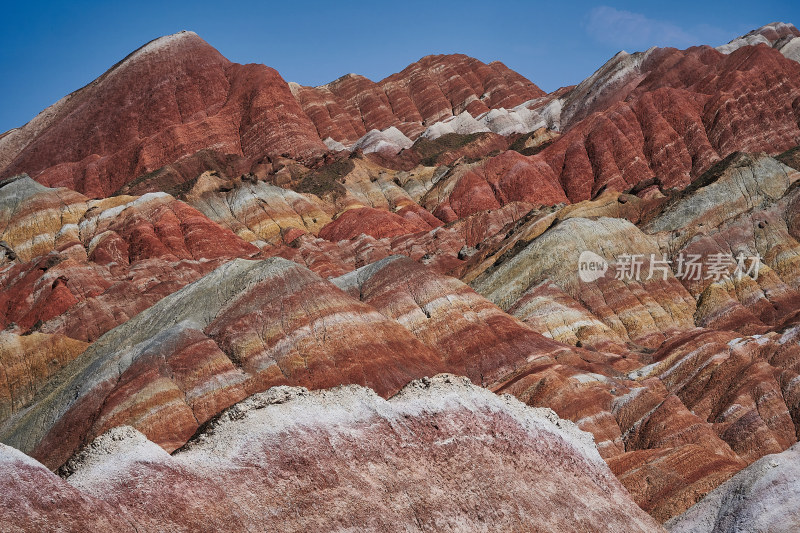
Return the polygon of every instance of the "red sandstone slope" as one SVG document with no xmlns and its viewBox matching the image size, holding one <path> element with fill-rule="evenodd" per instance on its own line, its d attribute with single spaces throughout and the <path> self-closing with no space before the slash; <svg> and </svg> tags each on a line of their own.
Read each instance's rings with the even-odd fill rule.
<svg viewBox="0 0 800 533">
<path fill-rule="evenodd" d="M 3 531 L 50 530 L 56 522 L 60 531 L 215 531 L 221 532 L 260 531 L 312 532 L 321 531 L 435 531 L 664 532 L 653 519 L 638 509 L 594 449 L 589 436 L 546 409 L 530 409 L 511 398 L 501 398 L 456 376 L 442 375 L 413 382 L 390 400 L 383 400 L 370 390 L 354 386 L 311 392 L 301 388 L 277 387 L 235 405 L 202 430 L 187 446 L 170 455 L 131 427 L 117 427 L 95 440 L 62 470 L 63 480 L 15 449 L 0 444 L 0 464 L 4 473 L 0 482 L 5 504 L 0 509 Z"/>
<path fill-rule="evenodd" d="M 568 197 L 573 201 L 591 198 L 603 187 L 624 190 L 654 176 L 666 187 L 684 187 L 714 163 L 736 150 L 779 153 L 800 143 L 800 65 L 766 46 L 742 47 L 728 56 L 708 47 L 698 47 L 683 51 L 672 49 L 654 49 L 643 56 L 638 75 L 645 77 L 631 93 L 616 96 L 617 103 L 571 126 L 564 136 L 541 154 L 559 178 Z"/>
<path fill-rule="evenodd" d="M 714 164 L 736 151 L 780 153 L 800 143 L 800 64 L 763 44 L 756 46 L 744 46 L 727 55 L 705 45 L 684 50 L 654 48 L 643 53 L 617 55 L 593 75 L 559 99 L 561 107 L 555 122 L 564 133 L 539 153 L 525 158 L 506 153 L 487 159 L 469 172 L 453 172 L 437 186 L 436 203 L 431 210 L 445 221 L 517 200 L 552 205 L 566 199 L 577 202 L 594 198 L 604 190 L 626 191 L 648 183 L 661 189 L 684 188 Z"/>
<path fill-rule="evenodd" d="M 287 83 L 273 70 L 261 65 L 234 65 L 190 31 L 155 40 L 135 52 L 91 84 L 56 103 L 25 126 L 0 137 L 0 176 L 26 172 L 43 184 L 69 187 L 92 196 L 106 196 L 138 177 L 210 150 L 254 161 L 284 153 L 296 159 L 312 159 L 328 150 L 322 139 L 351 144 L 371 130 L 396 127 L 413 139 L 429 126 L 465 111 L 474 117 L 502 107 L 508 109 L 545 94 L 535 85 L 498 62 L 487 64 L 462 55 L 428 56 L 378 83 L 353 74 L 316 89 Z M 554 189 L 540 199 L 544 203 L 589 199 L 604 187 L 623 191 L 653 177 L 664 187 L 684 187 L 711 165 L 735 150 L 778 152 L 799 144 L 800 65 L 766 45 L 740 47 L 728 55 L 706 46 L 686 50 L 656 49 L 631 55 L 620 53 L 574 89 L 553 94 L 535 104 L 526 125 L 549 124 L 566 132 L 539 154 L 518 162 L 488 183 L 500 202 L 532 199 L 531 192 L 519 183 L 521 176 Z M 471 183 L 455 188 L 454 195 L 473 195 Z M 186 169 L 199 169 L 198 164 L 186 164 Z M 456 197 L 450 204 L 464 203 Z"/>
<path fill-rule="evenodd" d="M 392 153 L 378 158 L 327 154 L 321 166 L 263 154 L 236 132 L 240 153 L 225 157 L 230 145 L 188 144 L 195 124 L 213 138 L 229 104 L 169 126 L 169 109 L 140 119 L 167 126 L 142 143 L 186 133 L 164 158 L 203 146 L 205 150 L 147 178 L 133 181 L 127 190 L 153 190 L 194 178 L 183 172 L 210 171 L 183 188 L 185 202 L 163 193 L 92 200 L 69 189 L 49 189 L 25 177 L 0 182 L 0 326 L 6 329 L 0 340 L 0 437 L 53 467 L 61 464 L 81 445 L 113 427 L 129 423 L 168 451 L 180 446 L 223 409 L 257 391 L 285 383 L 315 388 L 360 382 L 388 396 L 412 378 L 447 370 L 538 407 L 549 407 L 594 435 L 597 449 L 639 506 L 661 522 L 682 512 L 745 465 L 794 444 L 800 423 L 799 305 L 800 299 L 800 174 L 764 154 L 732 156 L 703 174 L 708 166 L 738 147 L 775 152 L 797 143 L 800 67 L 774 48 L 742 45 L 727 55 L 706 47 L 618 55 L 586 82 L 536 103 L 540 108 L 559 99 L 561 135 L 543 129 L 539 145 L 534 137 L 451 134 L 407 150 L 392 171 Z M 379 84 L 353 76 L 339 81 L 338 111 L 305 103 L 299 87 L 291 89 L 314 124 L 303 118 L 319 148 L 318 130 L 385 121 L 413 136 L 427 116 L 434 121 L 463 109 L 480 114 L 482 105 L 512 106 L 530 88 L 501 69 L 457 56 L 427 58 Z M 612 262 L 628 253 L 670 257 L 674 267 L 662 279 L 580 281 L 575 263 L 582 250 L 593 250 Z M 759 278 L 683 281 L 675 270 L 676 254 L 741 252 L 762 255 Z M 80 91 L 22 129 L 0 137 L 0 159 L 26 143 L 35 148 L 86 109 L 66 111 Z M 129 152 L 119 152 L 83 169 L 74 186 L 117 185 L 83 178 Z M 177 50 L 196 37 L 185 35 L 151 49 L 148 58 Z M 220 56 L 204 45 L 183 59 L 191 66 L 206 53 L 210 73 Z M 243 72 L 266 73 L 265 67 L 230 65 L 221 70 L 229 83 Z M 105 86 L 147 46 L 83 92 Z M 118 140 L 91 136 L 74 146 L 110 146 Z M 55 179 L 68 168 L 60 165 L 39 173 L 38 180 Z M 276 145 L 285 138 L 267 122 L 256 124 L 273 132 Z M 336 123 L 322 124 L 319 111 L 336 114 Z M 226 94 L 241 94 L 252 80 L 247 79 Z M 295 457 L 279 472 L 297 472 Z M 279 256 L 294 260 L 234 261 Z M 495 97 L 475 100 L 479 87 Z M 36 159 L 24 148 L 18 161 Z M 513 450 L 502 461 L 520 459 Z M 146 148 L 134 157 L 154 156 Z"/>
<path fill-rule="evenodd" d="M 339 142 L 352 143 L 372 129 L 382 130 L 394 125 L 412 138 L 420 134 L 430 124 L 466 111 L 475 116 L 499 107 L 510 108 L 546 94 L 542 90 L 525 78 L 498 61 L 488 64 L 461 54 L 428 56 L 377 83 L 357 74 L 349 74 L 321 87 L 292 86 L 293 91 L 304 110 L 314 123 L 322 139 L 330 137 Z"/>
<path fill-rule="evenodd" d="M 68 187 L 91 196 L 107 196 L 132 179 L 207 148 L 213 148 L 220 152 L 250 156 L 286 153 L 298 158 L 308 157 L 327 150 L 316 135 L 315 129 L 292 96 L 288 86 L 276 71 L 262 65 L 242 65 L 231 63 L 193 32 L 183 32 L 154 40 L 133 53 L 89 85 L 67 96 L 37 116 L 34 120 L 0 139 L 0 175 L 5 176 L 26 172 L 43 184 Z"/>
<path fill-rule="evenodd" d="M 377 84 L 352 74 L 319 89 L 287 84 L 276 71 L 263 65 L 231 63 L 193 32 L 183 32 L 154 40 L 134 52 L 90 84 L 58 101 L 24 126 L 0 136 L 0 176 L 6 177 L 25 172 L 47 186 L 64 186 L 94 197 L 108 196 L 136 178 L 188 158 L 204 150 L 252 159 L 284 154 L 299 160 L 314 158 L 328 150 L 320 139 L 331 137 L 351 144 L 371 129 L 398 126 L 408 135 L 417 136 L 430 123 L 466 110 L 475 115 L 496 107 L 516 105 L 544 94 L 538 87 L 498 62 L 487 65 L 463 55 L 429 56 Z"/>
</svg>

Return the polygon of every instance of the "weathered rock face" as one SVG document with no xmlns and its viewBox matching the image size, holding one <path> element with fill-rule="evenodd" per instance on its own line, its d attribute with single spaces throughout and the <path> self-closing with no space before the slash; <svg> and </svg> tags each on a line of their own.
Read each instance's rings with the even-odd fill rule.
<svg viewBox="0 0 800 533">
<path fill-rule="evenodd" d="M 0 419 L 4 420 L 30 403 L 39 389 L 41 389 L 55 373 L 82 353 L 87 347 L 86 343 L 58 335 L 50 335 L 38 333 L 22 336 L 2 331 L 0 335 L 0 368 L 3 378 L 0 388 Z"/>
<path fill-rule="evenodd" d="M 225 180 L 211 173 L 203 173 L 186 195 L 186 201 L 221 226 L 229 228 L 241 238 L 256 245 L 261 246 L 277 243 L 288 230 L 295 229 L 316 234 L 331 221 L 330 208 L 314 196 L 302 194 L 257 180 Z"/>
<path fill-rule="evenodd" d="M 63 368 L 37 396 L 30 409 L 8 419 L 2 428 L 3 440 L 57 468 L 84 442 L 119 424 L 132 424 L 169 451 L 183 445 L 199 426 L 222 409 L 257 391 L 279 384 L 299 384 L 320 388 L 348 382 L 367 385 L 388 396 L 414 377 L 437 374 L 443 367 L 439 357 L 398 323 L 355 300 L 301 266 L 279 258 L 264 261 L 237 260 L 226 264 L 202 279 L 169 296 L 97 340 L 80 358 Z"/>
<path fill-rule="evenodd" d="M 751 342 L 749 356 L 738 347 L 728 356 L 729 347 L 724 341 L 715 347 L 709 333 L 681 344 L 665 346 L 664 351 L 681 360 L 680 367 L 672 360 L 623 375 L 622 369 L 641 367 L 629 354 L 614 358 L 603 352 L 588 353 L 579 351 L 550 360 L 544 357 L 533 360 L 498 390 L 513 394 L 530 405 L 549 405 L 561 416 L 575 421 L 579 427 L 594 434 L 601 454 L 640 506 L 661 521 L 679 514 L 747 464 L 753 457 L 795 442 L 788 416 L 796 397 L 789 382 L 795 370 L 781 366 L 792 360 L 791 349 L 773 342 L 763 347 L 762 355 L 753 354 L 757 339 L 746 340 L 743 344 Z M 777 384 L 774 375 L 785 375 L 787 380 Z M 735 392 L 735 399 L 728 396 L 722 390 Z M 786 403 L 781 399 L 786 389 Z"/>
<path fill-rule="evenodd" d="M 552 339 L 574 345 L 600 347 L 606 350 L 616 352 L 623 350 L 624 338 L 595 316 L 552 281 L 546 280 L 531 287 L 508 309 L 508 313 L 521 319 L 533 329 Z"/>
<path fill-rule="evenodd" d="M 515 201 L 499 209 L 477 213 L 446 225 L 435 227 L 429 231 L 379 239 L 365 234 L 374 230 L 368 223 L 369 219 L 353 223 L 350 240 L 332 242 L 309 235 L 285 234 L 283 239 L 289 246 L 265 251 L 268 255 L 277 255 L 299 262 L 324 277 L 337 277 L 353 270 L 396 254 L 401 254 L 420 262 L 441 273 L 460 277 L 477 251 L 476 246 L 481 246 L 490 240 L 499 238 L 530 211 L 531 205 Z M 437 219 L 414 203 L 397 211 L 399 215 L 417 222 L 421 218 L 426 224 L 435 225 Z"/>
<path fill-rule="evenodd" d="M 511 393 L 531 405 L 546 405 L 595 435 L 600 452 L 643 510 L 662 521 L 679 514 L 746 465 L 764 455 L 783 451 L 797 440 L 796 345 L 796 244 L 793 231 L 797 201 L 796 172 L 766 155 L 737 155 L 719 164 L 683 192 L 646 198 L 607 192 L 594 201 L 529 213 L 499 239 L 487 239 L 461 272 L 474 287 L 540 333 L 566 343 L 594 350 L 591 356 L 582 350 L 531 361 L 517 369 L 497 390 Z M 676 260 L 679 253 L 736 254 L 741 251 L 748 255 L 762 254 L 761 272 L 736 278 L 731 264 L 717 282 L 704 271 L 697 282 L 688 279 Z M 587 282 L 578 275 L 578 259 L 582 251 L 592 251 L 610 264 L 607 273 Z M 613 278 L 621 256 L 637 255 L 643 259 L 638 280 Z M 672 261 L 668 272 L 649 273 L 650 255 Z M 737 332 L 696 329 L 696 325 L 722 329 L 735 328 Z"/>
<path fill-rule="evenodd" d="M 55 468 L 97 436 L 113 430 L 72 464 L 78 494 L 35 470 L 14 478 L 49 484 L 78 518 L 90 507 L 107 530 L 119 519 L 146 531 L 199 516 L 224 517 L 216 529 L 242 529 L 262 514 L 264 500 L 300 503 L 295 516 L 273 507 L 269 518 L 291 530 L 346 524 L 407 524 L 413 513 L 432 529 L 484 527 L 571 520 L 549 529 L 579 529 L 616 508 L 585 509 L 545 455 L 530 459 L 542 468 L 516 470 L 540 448 L 504 441 L 506 456 L 494 455 L 498 435 L 518 435 L 502 405 L 484 408 L 444 389 L 446 421 L 427 399 L 398 426 L 390 404 L 354 387 L 323 393 L 288 392 L 280 398 L 294 407 L 269 419 L 296 425 L 322 404 L 340 425 L 302 429 L 288 445 L 260 426 L 241 438 L 226 424 L 253 411 L 241 405 L 204 429 L 223 410 L 273 386 L 367 385 L 386 398 L 414 379 L 448 370 L 533 407 L 548 407 L 594 437 L 599 453 L 639 506 L 660 522 L 678 516 L 746 466 L 793 446 L 800 431 L 800 196 L 798 148 L 770 156 L 799 143 L 800 65 L 788 59 L 796 29 L 774 23 L 723 53 L 707 47 L 619 54 L 581 84 L 546 95 L 500 66 L 457 56 L 430 57 L 377 84 L 353 75 L 316 90 L 287 84 L 266 67 L 231 65 L 191 34 L 153 42 L 25 127 L 0 137 L 0 167 L 26 166 L 34 174 L 0 181 L 0 419 L 0 438 Z M 229 500 L 230 488 L 181 457 L 208 457 L 207 444 L 226 458 L 224 468 L 244 496 Z M 686 256 L 733 258 L 717 275 L 686 276 Z M 121 91 L 132 72 L 138 96 L 110 109 L 92 98 Z M 251 478 L 241 467 L 254 457 L 245 445 L 273 447 L 251 464 L 272 473 L 268 480 Z M 477 489 L 459 490 L 477 471 L 453 471 L 452 457 L 484 469 Z M 103 127 L 150 109 L 160 100 L 165 109 L 126 123 L 116 138 Z M 547 513 L 529 507 L 527 483 L 544 487 Z M 550 504 L 550 488 L 533 476 L 544 475 L 571 509 L 569 516 Z M 172 93 L 142 97 L 146 71 Z M 335 504 L 322 516 L 307 495 L 321 491 Z M 746 273 L 734 270 L 739 256 L 759 258 Z M 579 271 L 583 251 L 603 273 Z M 440 484 L 429 493 L 421 479 L 422 468 Z M 270 395 L 246 400 L 268 409 L 276 408 Z M 55 509 L 32 497 L 45 519 Z M 118 480 L 145 479 L 137 492 Z M 101 126 L 89 133 L 81 121 L 88 116 Z M 341 420 L 372 413 L 344 430 Z M 387 502 L 401 489 L 409 505 Z M 350 447 L 347 471 L 337 452 Z M 186 488 L 208 495 L 190 502 Z M 199 78 L 209 93 L 192 89 Z"/>
<path fill-rule="evenodd" d="M 20 334 L 33 329 L 90 341 L 150 306 L 164 296 L 193 281 L 225 262 L 237 257 L 252 257 L 259 250 L 203 216 L 200 212 L 164 193 L 153 193 L 138 197 L 121 196 L 100 200 L 90 200 L 69 190 L 46 188 L 25 176 L 0 187 L 0 200 L 5 216 L 3 268 L 0 272 L 0 324 Z"/>
<path fill-rule="evenodd" d="M 764 154 L 753 156 L 745 154 L 735 154 L 719 164 L 701 180 L 695 182 L 678 197 L 664 205 L 660 213 L 647 223 L 645 227 L 648 232 L 652 233 L 682 230 L 680 237 L 687 241 L 701 233 L 704 226 L 718 227 L 728 220 L 759 207 L 763 204 L 776 202 L 794 182 L 800 179 L 800 172 L 793 169 Z"/>
<path fill-rule="evenodd" d="M 363 235 L 369 235 L 377 239 L 428 231 L 432 229 L 431 223 L 419 217 L 405 217 L 400 214 L 378 209 L 364 207 L 347 210 L 334 221 L 324 227 L 319 233 L 320 237 L 334 242 L 348 239 Z M 442 223 L 434 218 L 434 222 L 437 226 Z"/>
<path fill-rule="evenodd" d="M 539 206 L 548 206 L 569 202 L 556 175 L 548 165 L 540 161 L 533 161 L 517 152 L 509 150 L 484 162 L 473 165 L 462 165 L 438 181 L 422 200 L 423 205 L 439 218 L 447 222 L 453 221 L 481 211 L 498 208 L 512 202 L 524 202 Z"/>
<path fill-rule="evenodd" d="M 292 84 L 292 91 L 306 113 L 314 123 L 321 138 L 330 138 L 343 144 L 353 144 L 371 130 L 382 131 L 395 126 L 405 135 L 414 138 L 424 131 L 426 126 L 466 111 L 473 117 L 497 108 L 510 108 L 546 94 L 532 83 L 499 62 L 487 64 L 463 55 L 440 55 L 425 57 L 398 73 L 376 83 L 362 76 L 350 74 L 326 85 L 314 88 Z"/>
<path fill-rule="evenodd" d="M 717 47 L 720 52 L 728 54 L 744 46 L 755 46 L 762 44 L 772 47 L 778 50 L 787 57 L 796 61 L 800 60 L 800 55 L 798 55 L 798 48 L 800 44 L 796 39 L 800 37 L 800 31 L 793 25 L 780 22 L 776 22 L 754 30 L 743 36 L 739 37 L 724 45 Z"/>
<path fill-rule="evenodd" d="M 552 226 L 524 248 L 495 268 L 485 272 L 472 283 L 476 290 L 504 309 L 509 309 L 530 290 L 540 283 L 549 280 L 558 284 L 560 288 L 599 318 L 620 338 L 646 346 L 655 347 L 661 344 L 669 333 L 693 327 L 694 301 L 670 271 L 659 271 L 649 279 L 650 255 L 658 257 L 660 253 L 654 240 L 650 239 L 631 223 L 621 219 L 601 218 L 594 220 L 582 218 L 570 218 Z M 635 253 L 648 258 L 641 268 L 644 275 L 618 278 L 612 267 L 602 277 L 589 284 L 579 278 L 579 258 L 585 250 L 594 253 L 611 263 L 616 263 L 628 255 Z"/>
<path fill-rule="evenodd" d="M 316 392 L 280 386 L 235 405 L 172 457 L 129 426 L 118 428 L 98 438 L 65 466 L 66 483 L 43 468 L 6 446 L 2 458 L 19 461 L 10 465 L 11 477 L 3 476 L 11 501 L 25 501 L 29 493 L 51 487 L 72 506 L 79 517 L 94 511 L 98 521 L 111 516 L 141 531 L 213 529 L 219 531 L 237 531 L 267 527 L 288 531 L 329 531 L 331 526 L 390 532 L 411 529 L 446 531 L 523 528 L 532 531 L 663 531 L 658 525 L 634 504 L 594 450 L 590 437 L 545 409 L 530 409 L 509 397 L 502 398 L 470 384 L 466 379 L 445 375 L 412 383 L 387 402 L 369 390 L 354 386 Z M 38 524 L 47 517 L 47 509 L 26 506 L 12 518 L 15 525 Z M 34 470 L 36 479 L 12 475 Z M 128 530 L 112 521 L 105 530 Z"/>
<path fill-rule="evenodd" d="M 564 134 L 525 163 L 526 183 L 537 183 L 540 190 L 544 190 L 543 202 L 558 203 L 550 189 L 574 202 L 591 199 L 604 189 L 626 191 L 654 178 L 661 188 L 685 187 L 715 163 L 735 151 L 779 153 L 799 143 L 798 110 L 792 105 L 800 96 L 800 64 L 765 46 L 744 46 L 727 55 L 707 47 L 696 47 L 684 51 L 656 48 L 637 54 L 618 54 L 591 77 L 559 98 L 531 104 L 543 123 L 562 130 Z M 470 195 L 485 195 L 486 185 L 465 174 L 463 187 L 471 191 Z M 511 170 L 505 169 L 501 182 L 519 174 L 519 164 Z"/>
<path fill-rule="evenodd" d="M 786 59 L 777 52 L 761 47 L 744 47 L 729 55 L 724 55 L 711 49 L 701 47 L 687 50 L 657 49 L 648 52 L 640 67 L 642 80 L 623 102 L 615 104 L 600 114 L 576 124 L 546 152 L 545 159 L 555 168 L 563 168 L 560 177 L 571 200 L 588 198 L 603 186 L 624 190 L 651 176 L 658 177 L 664 187 L 685 186 L 713 163 L 736 150 L 779 152 L 796 144 L 799 133 L 795 111 L 790 104 L 800 93 L 800 65 Z M 769 119 L 760 117 L 769 108 Z M 772 114 L 777 107 L 783 111 Z"/>
<path fill-rule="evenodd" d="M 541 337 L 476 293 L 460 281 L 434 272 L 405 257 L 393 256 L 332 280 L 337 286 L 375 308 L 384 315 L 397 321 L 433 350 L 443 356 L 445 366 L 450 371 L 469 377 L 475 383 L 491 388 L 504 380 L 531 357 L 540 357 L 571 351 L 565 346 Z"/>
<path fill-rule="evenodd" d="M 190 31 L 150 42 L 88 86 L 58 102 L 25 127 L 9 132 L 0 139 L 0 174 L 8 176 L 25 171 L 44 184 L 66 186 L 92 196 L 108 195 L 140 176 L 143 182 L 126 192 L 146 192 L 154 178 L 176 187 L 211 166 L 244 171 L 262 156 L 284 154 L 308 160 L 330 150 L 352 144 L 366 152 L 396 154 L 424 131 L 431 140 L 445 133 L 523 133 L 543 126 L 562 129 L 568 134 L 527 165 L 522 180 L 518 163 L 510 171 L 510 197 L 521 201 L 520 183 L 544 182 L 555 189 L 542 202 L 587 200 L 604 187 L 624 190 L 655 176 L 664 187 L 684 186 L 718 160 L 737 150 L 777 152 L 795 145 L 800 135 L 792 102 L 797 98 L 799 65 L 767 47 L 731 45 L 727 55 L 704 46 L 687 50 L 653 49 L 641 54 L 620 54 L 577 87 L 546 96 L 534 85 L 498 62 L 487 65 L 462 55 L 427 57 L 378 83 L 353 74 L 316 89 L 285 83 L 275 71 L 262 66 L 232 64 Z M 788 39 L 798 33 L 794 26 L 777 24 L 760 29 L 759 39 L 797 49 Z M 152 117 L 135 121 L 124 119 L 131 115 Z M 125 122 L 123 130 L 112 131 L 116 124 Z M 746 100 L 738 91 L 747 86 Z M 127 91 L 141 96 L 126 99 Z"/>
<path fill-rule="evenodd" d="M 737 531 L 754 531 L 791 532 L 800 528 L 800 517 L 795 504 L 800 494 L 798 479 L 800 464 L 800 447 L 796 445 L 782 453 L 766 456 L 740 472 L 709 494 L 699 503 L 665 524 L 668 530 L 674 532 L 711 533 L 725 533 Z"/>
<path fill-rule="evenodd" d="M 670 393 L 674 394 L 696 415 L 713 424 L 713 429 L 747 464 L 766 454 L 782 451 L 796 441 L 796 430 L 792 419 L 798 419 L 794 399 L 798 393 L 790 377 L 797 374 L 795 355 L 798 346 L 787 345 L 797 334 L 795 326 L 782 335 L 771 333 L 765 336 L 736 338 L 732 332 L 705 332 L 672 342 L 669 348 L 654 354 L 654 363 L 640 372 L 646 377 L 657 376 Z"/>
<path fill-rule="evenodd" d="M 779 324 L 794 313 L 800 300 L 797 290 L 800 285 L 797 256 L 800 249 L 794 224 L 797 214 L 798 188 L 794 185 L 800 176 L 795 170 L 763 155 L 735 154 L 714 167 L 691 187 L 656 211 L 644 228 L 660 241 L 660 247 L 676 264 L 682 258 L 699 257 L 728 257 L 727 263 L 721 263 L 723 276 L 686 276 L 681 282 L 698 300 L 698 310 L 695 318 L 698 325 L 720 329 L 732 329 L 744 334 L 762 333 Z"/>
<path fill-rule="evenodd" d="M 61 531 L 77 533 L 89 529 L 94 531 L 123 532 L 134 531 L 133 526 L 118 514 L 116 509 L 105 503 L 83 493 L 56 476 L 44 466 L 16 449 L 0 443 L 0 463 L 3 473 L 0 483 L 0 489 L 3 495 L 3 504 L 0 509 L 3 530 L 10 532 L 42 531 L 56 528 Z"/>
<path fill-rule="evenodd" d="M 184 32 L 155 40 L 136 51 L 89 85 L 67 96 L 43 112 L 27 125 L 0 138 L 0 175 L 9 176 L 25 171 L 47 186 L 65 186 L 91 196 L 104 196 L 112 193 L 129 181 L 204 149 L 213 147 L 220 152 L 248 156 L 288 153 L 299 158 L 309 157 L 328 150 L 317 135 L 314 126 L 294 99 L 288 86 L 276 71 L 262 65 L 232 64 L 193 32 Z"/>
<path fill-rule="evenodd" d="M 0 182 L 0 225 L 4 228 L 0 236 L 0 241 L 4 242 L 4 261 L 27 261 L 61 247 L 77 238 L 78 228 L 77 223 L 88 208 L 86 197 L 69 189 L 50 189 L 39 184 L 26 175 L 21 175 Z"/>
</svg>

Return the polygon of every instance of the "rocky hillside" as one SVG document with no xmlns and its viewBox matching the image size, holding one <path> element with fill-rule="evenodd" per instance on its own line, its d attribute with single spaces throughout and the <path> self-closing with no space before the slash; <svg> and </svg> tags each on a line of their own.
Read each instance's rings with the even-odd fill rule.
<svg viewBox="0 0 800 533">
<path fill-rule="evenodd" d="M 41 529 L 57 520 L 64 530 L 248 530 L 266 524 L 281 530 L 477 530 L 620 531 L 758 530 L 794 513 L 790 500 L 773 487 L 787 485 L 793 456 L 800 429 L 800 79 L 796 27 L 775 22 L 721 46 L 620 52 L 582 83 L 547 94 L 497 61 L 487 64 L 462 55 L 428 56 L 378 83 L 352 74 L 317 88 L 288 83 L 267 66 L 232 64 L 191 31 L 155 40 L 131 54 L 101 77 L 0 138 L 0 438 L 0 459 L 11 473 L 0 483 L 10 499 L 0 515 L 13 531 Z M 754 519 L 764 505 L 775 513 Z"/>
<path fill-rule="evenodd" d="M 91 524 L 106 531 L 249 531 L 269 526 L 284 531 L 329 531 L 334 528 L 379 531 L 435 530 L 444 531 L 519 529 L 542 531 L 593 531 L 596 523 L 604 523 L 607 531 L 630 532 L 664 531 L 654 520 L 636 506 L 596 452 L 590 437 L 546 409 L 529 409 L 511 397 L 500 397 L 470 384 L 467 379 L 444 375 L 411 383 L 387 402 L 368 389 L 352 386 L 313 392 L 301 388 L 277 387 L 251 397 L 224 412 L 172 456 L 130 426 L 120 426 L 99 437 L 61 468 L 62 479 L 10 447 L 0 448 L 0 457 L 10 475 L 0 482 L 15 506 L 35 502 L 22 517 L 6 504 L 0 514 L 11 527 L 45 526 L 58 519 L 58 509 L 69 509 L 68 528 Z M 43 488 L 60 499 L 57 509 L 41 500 Z"/>
</svg>

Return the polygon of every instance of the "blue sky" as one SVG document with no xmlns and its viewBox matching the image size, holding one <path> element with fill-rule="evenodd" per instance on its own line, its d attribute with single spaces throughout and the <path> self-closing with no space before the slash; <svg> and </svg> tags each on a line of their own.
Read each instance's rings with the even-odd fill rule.
<svg viewBox="0 0 800 533">
<path fill-rule="evenodd" d="M 320 85 L 352 71 L 377 81 L 425 55 L 435 53 L 465 53 L 487 62 L 499 59 L 548 91 L 581 81 L 619 50 L 636 51 L 655 45 L 684 48 L 696 44 L 719 45 L 754 28 L 776 20 L 800 24 L 800 3 L 795 1 L 743 1 L 711 2 L 675 0 L 668 2 L 515 1 L 502 3 L 463 1 L 355 2 L 247 1 L 141 2 L 3 2 L 0 37 L 0 132 L 22 125 L 62 96 L 85 85 L 130 52 L 153 38 L 186 29 L 195 31 L 231 61 L 264 63 L 277 69 L 286 80 L 309 85 Z"/>
</svg>

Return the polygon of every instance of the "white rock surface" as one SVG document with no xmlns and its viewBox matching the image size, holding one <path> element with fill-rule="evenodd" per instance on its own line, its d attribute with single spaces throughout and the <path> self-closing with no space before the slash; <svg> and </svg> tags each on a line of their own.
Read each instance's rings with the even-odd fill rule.
<svg viewBox="0 0 800 533">
<path fill-rule="evenodd" d="M 609 98 L 623 99 L 627 94 L 643 77 L 641 70 L 641 65 L 654 48 L 647 51 L 630 54 L 624 51 L 618 53 L 590 76 L 579 84 L 564 97 L 558 125 L 563 128 L 589 115 L 594 109 L 595 104 L 601 104 Z"/>
<path fill-rule="evenodd" d="M 716 48 L 719 51 L 725 54 L 729 54 L 738 49 L 744 46 L 754 46 L 762 44 L 772 47 L 778 50 L 787 58 L 800 62 L 800 33 L 794 25 L 781 22 L 776 22 L 761 27 Z M 782 37 L 774 40 L 774 35 L 785 35 Z"/>
<path fill-rule="evenodd" d="M 466 111 L 456 116 L 437 122 L 426 129 L 421 136 L 433 140 L 449 133 L 467 134 L 492 131 L 485 125 L 478 121 Z"/>
<path fill-rule="evenodd" d="M 393 126 L 382 131 L 375 129 L 371 130 L 357 141 L 351 148 L 351 150 L 361 149 L 363 153 L 379 152 L 384 151 L 393 155 L 412 146 L 413 142 L 398 129 Z"/>
<path fill-rule="evenodd" d="M 738 49 L 744 46 L 754 46 L 758 44 L 765 44 L 772 47 L 772 43 L 767 38 L 760 34 L 754 33 L 756 34 L 751 33 L 733 40 L 726 44 L 717 47 L 717 50 L 725 54 L 729 54 Z"/>
<path fill-rule="evenodd" d="M 776 48 L 786 57 L 797 62 L 800 62 L 800 37 L 793 37 L 793 38 L 782 40 L 776 43 Z"/>
<path fill-rule="evenodd" d="M 800 444 L 796 444 L 784 452 L 763 457 L 738 473 L 680 516 L 668 521 L 664 526 L 673 533 L 739 533 L 756 532 L 785 533 L 800 531 Z"/>
<path fill-rule="evenodd" d="M 342 151 L 347 150 L 347 147 L 343 144 L 341 142 L 337 141 L 330 137 L 328 137 L 322 141 L 328 148 L 334 151 Z"/>
<path fill-rule="evenodd" d="M 252 396 L 228 409 L 182 449 L 170 455 L 126 425 L 106 432 L 71 459 L 60 472 L 67 483 L 17 451 L 0 445 L 0 464 L 8 469 L 0 482 L 7 490 L 0 516 L 12 514 L 16 524 L 36 526 L 65 510 L 74 522 L 86 524 L 86 530 L 151 532 L 172 531 L 399 531 L 563 531 L 658 532 L 664 530 L 635 504 L 598 454 L 591 436 L 548 409 L 527 407 L 512 396 L 500 396 L 472 384 L 467 378 L 445 374 L 413 381 L 388 401 L 363 386 L 345 386 L 311 392 L 304 388 L 280 386 Z M 63 493 L 62 501 L 44 509 L 26 503 L 35 500 L 41 488 L 52 492 L 54 487 Z M 98 527 L 92 522 L 99 514 L 120 521 L 112 524 L 108 518 Z M 35 480 L 22 476 L 31 466 L 38 470 Z"/>
</svg>

